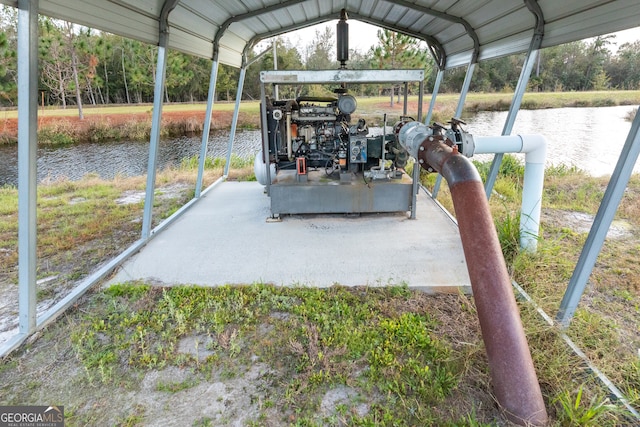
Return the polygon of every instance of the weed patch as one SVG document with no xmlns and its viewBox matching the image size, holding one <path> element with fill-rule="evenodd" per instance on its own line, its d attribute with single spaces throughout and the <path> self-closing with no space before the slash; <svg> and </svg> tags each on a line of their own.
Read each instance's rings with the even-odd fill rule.
<svg viewBox="0 0 640 427">
<path fill-rule="evenodd" d="M 273 286 L 262 284 L 208 288 L 192 286 L 157 287 L 141 281 L 114 285 L 86 296 L 64 319 L 51 326 L 37 341 L 0 363 L 1 404 L 37 402 L 43 396 L 64 402 L 69 425 L 148 425 L 157 419 L 178 420 L 185 425 L 292 425 L 412 426 L 417 425 L 504 425 L 491 393 L 489 374 L 472 299 L 462 295 L 429 295 L 400 286 L 381 288 L 335 286 L 327 289 Z M 606 394 L 552 328 L 542 321 L 533 308 L 523 304 L 522 314 L 553 425 L 615 425 L 625 420 L 623 412 L 606 398 Z M 46 359 L 47 375 L 33 382 L 34 372 L 40 372 Z"/>
<path fill-rule="evenodd" d="M 452 347 L 436 332 L 440 322 L 428 313 L 430 302 L 420 294 L 400 288 L 376 289 L 335 287 L 327 290 L 304 288 L 280 288 L 264 285 L 212 288 L 186 287 L 159 288 L 137 283 L 113 285 L 93 297 L 91 314 L 82 316 L 74 326 L 71 343 L 89 381 L 107 386 L 117 383 L 118 378 L 170 367 L 193 370 L 199 377 L 160 383 L 156 387 L 161 392 L 177 393 L 195 386 L 213 371 L 223 371 L 231 378 L 242 375 L 243 367 L 258 363 L 268 365 L 276 374 L 273 380 L 276 386 L 263 410 L 263 417 L 282 414 L 281 422 L 290 421 L 316 423 L 324 422 L 318 405 L 324 394 L 336 387 L 347 387 L 352 391 L 341 407 L 330 410 L 356 424 L 388 418 L 404 425 L 430 423 L 437 419 L 445 423 L 450 417 L 436 408 L 457 388 L 463 372 L 452 353 Z M 208 356 L 200 358 L 180 346 L 181 339 L 194 335 L 202 337 L 200 344 L 207 347 Z M 350 410 L 367 401 L 368 410 L 360 415 Z M 457 412 L 456 419 L 465 415 Z"/>
</svg>

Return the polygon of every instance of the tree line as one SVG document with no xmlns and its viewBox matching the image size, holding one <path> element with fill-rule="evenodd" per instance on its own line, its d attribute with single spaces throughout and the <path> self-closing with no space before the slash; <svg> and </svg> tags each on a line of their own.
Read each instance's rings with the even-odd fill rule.
<svg viewBox="0 0 640 427">
<path fill-rule="evenodd" d="M 153 98 L 157 47 L 148 44 L 46 17 L 39 16 L 39 87 L 42 104 L 49 106 L 126 104 L 152 102 Z M 543 49 L 534 68 L 529 85 L 530 91 L 575 91 L 640 88 L 640 41 L 624 44 L 613 54 L 611 47 L 615 36 L 608 35 Z M 423 41 L 386 30 L 379 30 L 375 44 L 367 52 L 351 51 L 347 67 L 356 69 L 424 68 L 425 72 L 425 86 L 428 91 L 432 88 L 437 69 Z M 194 57 L 169 49 L 164 98 L 166 102 L 200 102 L 206 100 L 212 60 Z M 275 38 L 278 69 L 334 69 L 340 67 L 335 58 L 335 39 L 333 30 L 327 25 L 323 31 L 316 31 L 314 40 L 306 46 L 294 46 L 287 37 Z M 0 15 L 0 106 L 9 107 L 17 105 L 16 36 L 17 17 L 15 9 L 3 5 Z M 513 91 L 525 56 L 520 54 L 481 62 L 477 67 L 471 85 L 473 91 L 494 92 Z M 272 49 L 248 68 L 243 93 L 243 99 L 259 99 L 259 70 L 274 69 Z M 222 64 L 219 69 L 216 90 L 217 100 L 233 100 L 236 95 L 239 70 Z M 446 71 L 440 92 L 459 92 L 466 69 L 462 67 Z M 326 94 L 327 89 L 320 86 L 297 87 L 283 86 L 278 89 L 282 99 L 298 95 Z M 377 85 L 363 85 L 353 89 L 361 96 L 391 95 L 392 102 L 396 88 Z"/>
</svg>

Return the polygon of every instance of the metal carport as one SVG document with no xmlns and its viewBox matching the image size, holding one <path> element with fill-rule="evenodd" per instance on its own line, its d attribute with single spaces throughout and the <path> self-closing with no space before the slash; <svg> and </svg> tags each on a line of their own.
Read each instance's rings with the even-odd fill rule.
<svg viewBox="0 0 640 427">
<path fill-rule="evenodd" d="M 167 48 L 213 59 L 206 119 L 202 142 L 202 153 L 206 150 L 218 65 L 221 63 L 242 68 L 238 92 L 241 93 L 248 53 L 260 40 L 315 24 L 339 18 L 342 9 L 355 19 L 425 40 L 439 67 L 432 105 L 445 69 L 468 66 L 458 109 L 461 111 L 475 65 L 479 61 L 522 52 L 527 54 L 502 134 L 510 134 L 538 49 L 635 27 L 640 20 L 640 6 L 636 0 L 416 0 L 153 0 L 0 0 L 4 4 L 18 8 L 19 178 L 19 333 L 0 347 L 0 354 L 6 354 L 19 345 L 32 333 L 52 320 L 94 283 L 103 277 L 121 261 L 146 243 L 159 230 L 151 230 L 151 208 L 153 204 L 157 151 Z M 67 297 L 39 318 L 36 316 L 36 162 L 38 13 L 157 45 L 158 55 L 145 207 L 141 239 L 110 264 L 87 279 Z M 630 176 L 640 150 L 638 131 L 640 118 L 635 119 L 562 303 L 558 317 L 561 323 L 568 323 L 576 308 Z M 501 159 L 497 154 L 485 189 L 490 193 Z M 196 196 L 185 208 L 201 196 L 203 156 L 201 156 Z"/>
</svg>

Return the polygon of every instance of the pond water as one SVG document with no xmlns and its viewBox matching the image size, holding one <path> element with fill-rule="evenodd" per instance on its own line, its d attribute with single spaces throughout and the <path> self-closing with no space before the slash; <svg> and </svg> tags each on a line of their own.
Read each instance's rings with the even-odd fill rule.
<svg viewBox="0 0 640 427">
<path fill-rule="evenodd" d="M 549 145 L 546 164 L 575 166 L 595 176 L 607 175 L 612 173 L 631 125 L 625 118 L 634 106 L 618 106 L 593 108 L 565 108 L 541 110 L 520 110 L 512 134 L 542 134 L 547 138 Z M 66 178 L 76 181 L 90 172 L 108 180 L 117 175 L 132 176 L 145 174 L 148 160 L 148 142 L 123 142 L 92 144 L 81 144 L 63 147 L 43 147 L 38 149 L 38 181 Z M 200 149 L 201 137 L 162 141 L 159 148 L 158 157 L 159 168 L 179 165 L 182 159 L 197 156 Z M 467 131 L 478 136 L 500 135 L 507 112 L 481 112 L 465 118 Z M 17 146 L 0 146 L 0 185 L 17 185 Z M 233 153 L 244 158 L 252 158 L 261 146 L 260 130 L 250 131 L 237 131 Z M 216 132 L 211 135 L 208 147 L 208 157 L 225 157 L 229 137 L 227 132 Z M 476 156 L 481 160 L 491 159 L 490 155 Z M 634 171 L 640 173 L 640 167 L 637 163 Z"/>
<path fill-rule="evenodd" d="M 64 178 L 77 180 L 88 174 L 96 174 L 105 179 L 111 179 L 118 175 L 125 176 L 136 176 L 147 173 L 149 142 L 123 141 L 106 143 L 84 144 L 56 147 L 39 147 L 37 155 L 37 174 L 39 182 Z M 182 160 L 199 155 L 201 143 L 201 137 L 183 138 L 161 141 L 158 152 L 158 168 L 162 169 L 171 166 L 179 166 Z M 0 146 L 0 185 L 17 185 L 17 146 Z M 237 131 L 233 153 L 244 158 L 253 158 L 261 145 L 260 131 Z M 229 136 L 228 132 L 212 132 L 208 144 L 207 157 L 226 157 Z"/>
<path fill-rule="evenodd" d="M 518 115 L 511 134 L 543 134 L 548 141 L 547 158 L 547 165 L 560 165 L 575 166 L 593 176 L 610 175 L 613 171 L 631 126 L 631 122 L 624 119 L 635 106 L 615 106 L 613 107 L 583 108 L 564 108 L 537 110 L 521 110 Z M 473 134 L 480 136 L 500 135 L 508 112 L 479 112 L 469 120 L 466 130 Z M 640 173 L 640 161 L 635 166 L 634 172 Z M 479 159 L 491 159 L 492 155 L 478 156 Z"/>
</svg>

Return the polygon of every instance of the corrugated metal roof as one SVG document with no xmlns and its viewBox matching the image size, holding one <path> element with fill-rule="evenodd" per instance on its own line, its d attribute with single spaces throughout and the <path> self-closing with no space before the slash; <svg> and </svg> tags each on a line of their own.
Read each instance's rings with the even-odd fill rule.
<svg viewBox="0 0 640 427">
<path fill-rule="evenodd" d="M 635 0 L 368 0 L 180 0 L 169 15 L 169 47 L 202 57 L 213 57 L 216 41 L 219 40 L 219 62 L 240 67 L 244 48 L 253 45 L 262 39 L 338 18 L 342 9 L 346 9 L 350 18 L 421 38 L 427 41 L 440 58 L 440 62 L 450 68 L 466 64 L 476 55 L 481 60 L 526 51 L 535 32 L 537 20 L 536 13 L 542 17 L 544 35 L 541 47 L 546 47 L 636 27 L 640 21 L 640 3 Z M 40 13 L 153 44 L 159 43 L 159 21 L 163 7 L 168 0 L 39 0 Z M 0 3 L 16 6 L 16 0 L 0 0 Z"/>
</svg>

